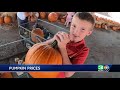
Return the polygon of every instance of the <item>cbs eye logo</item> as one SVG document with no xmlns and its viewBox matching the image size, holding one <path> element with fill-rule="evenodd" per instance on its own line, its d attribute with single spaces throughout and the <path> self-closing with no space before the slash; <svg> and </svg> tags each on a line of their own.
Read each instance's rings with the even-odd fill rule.
<svg viewBox="0 0 120 90">
<path fill-rule="evenodd" d="M 109 71 L 110 67 L 107 65 L 105 65 L 104 68 L 104 70 Z"/>
<path fill-rule="evenodd" d="M 109 71 L 109 69 L 110 69 L 108 65 L 98 65 L 98 71 Z"/>
</svg>

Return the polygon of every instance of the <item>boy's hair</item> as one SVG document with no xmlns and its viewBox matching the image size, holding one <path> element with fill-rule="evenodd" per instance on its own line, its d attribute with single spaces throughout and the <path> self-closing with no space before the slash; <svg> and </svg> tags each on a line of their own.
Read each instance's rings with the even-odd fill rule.
<svg viewBox="0 0 120 90">
<path fill-rule="evenodd" d="M 87 12 L 78 12 L 74 15 L 77 16 L 79 19 L 84 20 L 85 20 L 91 23 L 91 25 L 92 23 L 94 27 L 95 21 L 94 17 L 89 13 Z"/>
</svg>

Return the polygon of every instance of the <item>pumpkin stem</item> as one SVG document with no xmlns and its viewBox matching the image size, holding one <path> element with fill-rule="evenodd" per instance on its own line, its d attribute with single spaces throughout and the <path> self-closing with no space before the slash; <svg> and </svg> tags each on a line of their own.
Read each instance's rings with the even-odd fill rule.
<svg viewBox="0 0 120 90">
<path fill-rule="evenodd" d="M 57 40 L 56 40 L 50 45 L 54 48 L 58 47 L 57 46 Z"/>
</svg>

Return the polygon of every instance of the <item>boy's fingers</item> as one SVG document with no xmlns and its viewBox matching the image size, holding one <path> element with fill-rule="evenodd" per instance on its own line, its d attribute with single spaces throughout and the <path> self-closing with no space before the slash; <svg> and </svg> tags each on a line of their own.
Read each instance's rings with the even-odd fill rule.
<svg viewBox="0 0 120 90">
<path fill-rule="evenodd" d="M 63 41 L 64 39 L 64 37 L 60 34 L 56 35 L 59 37 L 60 41 Z"/>
<path fill-rule="evenodd" d="M 57 36 L 56 35 L 56 39 L 58 43 L 60 42 L 60 38 Z"/>
<path fill-rule="evenodd" d="M 69 38 L 67 33 L 64 32 L 60 33 L 62 34 L 64 38 Z"/>
<path fill-rule="evenodd" d="M 63 31 L 58 31 L 57 34 L 61 34 L 62 32 Z"/>
<path fill-rule="evenodd" d="M 60 41 L 64 41 L 65 38 L 66 40 L 70 38 L 69 37 L 68 33 L 60 31 L 55 35 L 59 37 Z"/>
</svg>

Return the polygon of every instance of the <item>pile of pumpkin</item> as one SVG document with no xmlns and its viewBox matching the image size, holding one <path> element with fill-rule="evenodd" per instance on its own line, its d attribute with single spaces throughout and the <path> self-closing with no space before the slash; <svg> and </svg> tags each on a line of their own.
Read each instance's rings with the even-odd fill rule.
<svg viewBox="0 0 120 90">
<path fill-rule="evenodd" d="M 60 21 L 61 23 L 65 23 L 66 18 L 66 14 L 64 14 L 60 12 L 39 12 L 39 17 L 42 19 L 48 19 L 49 22 L 55 22 Z"/>
<path fill-rule="evenodd" d="M 47 12 L 39 12 L 39 16 L 41 19 L 47 19 L 48 18 L 48 21 L 50 21 L 50 22 L 56 22 L 56 21 L 60 20 L 61 23 L 65 23 L 65 18 L 66 18 L 66 15 L 63 14 L 57 13 L 56 12 L 47 13 Z M 31 32 L 31 39 L 34 43 L 38 43 L 39 42 L 39 40 L 42 40 L 42 38 L 44 38 L 45 35 L 42 29 L 41 28 L 33 28 L 32 32 Z M 33 22 L 35 21 L 35 19 L 30 20 Z M 39 38 L 38 38 L 39 37 Z M 38 39 L 39 39 L 39 40 Z"/>
<path fill-rule="evenodd" d="M 114 30 L 115 31 L 120 30 L 120 23 L 116 22 L 115 21 L 104 18 L 96 16 L 95 14 L 94 17 L 96 22 L 95 24 L 95 28 L 100 28 L 108 30 Z"/>
<path fill-rule="evenodd" d="M 16 13 L 14 12 L 4 12 L 0 14 L 0 25 L 7 24 L 9 24 L 15 21 L 16 19 Z"/>
<path fill-rule="evenodd" d="M 12 22 L 12 18 L 10 16 L 6 16 L 4 17 L 0 16 L 0 25 L 1 25 L 5 23 L 6 24 L 10 24 Z"/>
</svg>

